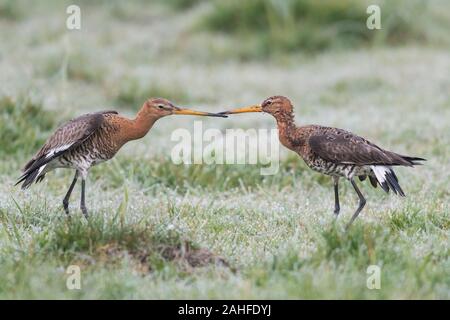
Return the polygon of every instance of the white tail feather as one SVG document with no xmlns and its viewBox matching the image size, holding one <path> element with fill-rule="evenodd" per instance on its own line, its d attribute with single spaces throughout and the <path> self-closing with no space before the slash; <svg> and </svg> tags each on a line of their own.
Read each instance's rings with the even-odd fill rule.
<svg viewBox="0 0 450 320">
<path fill-rule="evenodd" d="M 46 163 L 45 165 L 41 166 L 38 171 L 38 174 L 36 175 L 36 179 L 39 178 L 39 177 L 47 165 Z"/>
<path fill-rule="evenodd" d="M 371 168 L 375 174 L 376 177 L 379 183 L 382 184 L 386 181 L 386 173 L 390 171 L 391 169 L 391 167 L 387 166 L 378 166 L 373 165 Z"/>
</svg>

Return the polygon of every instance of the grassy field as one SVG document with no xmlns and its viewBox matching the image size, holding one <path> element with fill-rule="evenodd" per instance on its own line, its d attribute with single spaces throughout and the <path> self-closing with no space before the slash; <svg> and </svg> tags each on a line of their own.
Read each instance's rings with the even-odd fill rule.
<svg viewBox="0 0 450 320">
<path fill-rule="evenodd" d="M 381 36 L 338 34 L 311 42 L 294 34 L 299 25 L 279 22 L 252 31 L 253 12 L 285 12 L 280 8 L 268 11 L 267 6 L 277 2 L 264 1 L 263 10 L 254 0 L 239 14 L 235 13 L 236 0 L 227 5 L 201 0 L 152 1 L 143 11 L 141 2 L 100 1 L 95 5 L 81 0 L 82 30 L 69 32 L 65 27 L 67 1 L 41 1 L 30 6 L 28 1 L 0 1 L 0 299 L 32 298 L 80 299 L 153 298 L 308 299 L 312 298 L 389 299 L 450 299 L 450 55 L 448 2 L 430 1 L 410 31 L 413 14 L 393 5 L 386 16 L 393 20 Z M 357 205 L 357 197 L 347 182 L 341 188 L 341 215 L 336 222 L 333 216 L 333 189 L 331 179 L 310 171 L 296 155 L 282 148 L 279 173 L 261 177 L 258 165 L 174 165 L 169 156 L 175 143 L 169 137 L 176 128 L 193 129 L 194 117 L 173 117 L 161 119 L 144 139 L 126 145 L 113 160 L 92 169 L 87 185 L 87 204 L 92 217 L 86 222 L 78 208 L 79 186 L 75 189 L 71 204 L 72 219 L 67 219 L 62 209 L 62 200 L 74 173 L 62 169 L 49 174 L 44 182 L 24 192 L 14 185 L 22 166 L 60 123 L 82 113 L 113 108 L 132 117 L 147 97 L 162 96 L 181 104 L 213 112 L 259 102 L 276 93 L 292 98 L 298 124 L 314 123 L 341 127 L 364 136 L 386 148 L 400 153 L 427 158 L 426 165 L 412 169 L 400 168 L 397 174 L 408 197 L 400 198 L 361 184 L 369 203 L 348 232 L 343 229 Z M 275 128 L 275 122 L 269 115 L 247 114 L 225 119 L 204 119 L 203 128 Z M 314 15 L 322 16 L 324 25 L 339 19 L 359 19 L 366 11 L 334 16 L 335 5 L 319 9 L 311 7 L 307 27 L 315 32 Z M 69 290 L 66 286 L 68 265 L 81 266 L 81 290 Z M 381 290 L 369 290 L 366 285 L 368 265 L 381 267 Z M 238 22 L 233 29 L 224 27 L 228 18 Z M 298 11 L 291 11 L 293 21 L 299 20 Z M 262 19 L 273 23 L 272 14 Z M 392 16 L 402 19 L 399 27 Z"/>
</svg>

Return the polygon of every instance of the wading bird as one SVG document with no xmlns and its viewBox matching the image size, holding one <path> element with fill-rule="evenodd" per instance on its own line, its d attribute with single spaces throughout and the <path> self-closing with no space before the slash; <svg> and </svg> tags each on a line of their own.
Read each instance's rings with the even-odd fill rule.
<svg viewBox="0 0 450 320">
<path fill-rule="evenodd" d="M 407 166 L 420 165 L 419 161 L 425 161 L 425 159 L 414 157 L 404 156 L 381 148 L 367 140 L 350 132 L 338 128 L 328 127 L 318 125 L 296 126 L 294 122 L 294 116 L 292 103 L 288 98 L 281 96 L 268 97 L 261 105 L 256 105 L 223 112 L 219 114 L 233 114 L 249 112 L 265 112 L 271 114 L 277 121 L 280 142 L 286 147 L 300 155 L 310 168 L 321 173 L 332 176 L 334 181 L 335 205 L 334 213 L 337 217 L 340 211 L 338 186 L 339 178 L 344 177 L 350 181 L 359 198 L 359 205 L 347 225 L 347 229 L 357 217 L 365 205 L 366 200 L 353 179 L 357 176 L 362 182 L 368 177 L 372 186 L 376 188 L 378 183 L 387 194 L 390 190 L 401 196 L 405 196 L 392 166 Z"/>
<path fill-rule="evenodd" d="M 83 214 L 88 218 L 88 213 L 85 203 L 85 181 L 89 170 L 92 166 L 111 159 L 125 143 L 144 137 L 158 119 L 172 114 L 223 117 L 227 116 L 179 108 L 166 99 L 158 98 L 152 98 L 145 102 L 134 119 L 129 119 L 120 115 L 115 111 L 104 111 L 82 115 L 61 125 L 42 147 L 24 167 L 23 172 L 16 185 L 22 183 L 22 189 L 26 189 L 34 182 L 39 182 L 43 180 L 46 173 L 56 168 L 66 168 L 75 169 L 75 175 L 63 201 L 64 211 L 69 215 L 69 199 L 79 177 L 81 175 L 81 196 L 80 207 Z"/>
</svg>

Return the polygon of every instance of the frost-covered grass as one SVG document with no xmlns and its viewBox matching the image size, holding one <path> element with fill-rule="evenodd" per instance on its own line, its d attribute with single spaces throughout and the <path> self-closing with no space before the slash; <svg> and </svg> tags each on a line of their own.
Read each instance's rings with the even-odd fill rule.
<svg viewBox="0 0 450 320">
<path fill-rule="evenodd" d="M 179 1 L 172 7 L 156 1 L 150 10 L 141 10 L 139 1 L 126 5 L 118 1 L 103 2 L 103 7 L 82 2 L 83 22 L 82 31 L 70 32 L 63 29 L 65 6 L 42 1 L 33 8 L 7 1 L 0 7 L 0 42 L 0 298 L 356 298 L 369 299 L 450 298 L 450 176 L 450 77 L 450 57 L 446 46 L 412 44 L 406 47 L 327 51 L 315 56 L 292 55 L 265 61 L 235 61 L 229 39 L 200 32 L 194 27 L 209 8 L 203 1 Z M 343 228 L 357 205 L 357 197 L 347 182 L 341 186 L 341 215 L 336 221 L 333 216 L 333 191 L 330 179 L 310 171 L 296 155 L 281 148 L 280 171 L 274 176 L 260 176 L 259 166 L 217 165 L 175 165 L 170 159 L 170 151 L 176 143 L 170 140 L 171 133 L 180 127 L 193 131 L 193 117 L 173 117 L 161 119 L 144 139 L 130 143 L 111 161 L 93 169 L 87 184 L 87 203 L 92 218 L 86 222 L 78 208 L 79 186 L 74 191 L 71 204 L 72 219 L 68 220 L 60 206 L 73 173 L 62 170 L 48 174 L 44 182 L 24 192 L 13 186 L 23 164 L 59 123 L 82 113 L 114 108 L 129 116 L 134 114 L 147 95 L 163 95 L 176 103 L 213 111 L 260 102 L 274 93 L 289 96 L 296 106 L 297 123 L 316 123 L 341 127 L 362 135 L 388 149 L 429 159 L 423 167 L 397 169 L 407 199 L 385 194 L 379 189 L 372 189 L 367 182 L 360 184 L 369 203 L 347 234 Z M 270 115 L 246 114 L 223 119 L 203 119 L 204 128 L 272 128 L 276 125 Z M 82 289 L 73 291 L 66 289 L 66 268 L 74 263 L 82 268 Z M 374 264 L 381 267 L 381 290 L 368 290 L 366 268 Z"/>
</svg>

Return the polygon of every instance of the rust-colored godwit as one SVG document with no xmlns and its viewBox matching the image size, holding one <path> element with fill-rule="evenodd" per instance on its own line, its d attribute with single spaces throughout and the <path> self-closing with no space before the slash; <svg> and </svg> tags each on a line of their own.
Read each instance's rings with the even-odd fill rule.
<svg viewBox="0 0 450 320">
<path fill-rule="evenodd" d="M 288 98 L 281 96 L 268 97 L 261 105 L 255 105 L 224 112 L 220 114 L 232 114 L 250 112 L 265 112 L 271 114 L 277 121 L 280 142 L 286 147 L 300 155 L 308 166 L 314 170 L 333 177 L 334 182 L 335 204 L 334 213 L 337 217 L 340 211 L 338 185 L 340 176 L 350 181 L 359 198 L 359 205 L 347 225 L 347 229 L 357 217 L 366 204 L 366 200 L 355 182 L 355 176 L 363 181 L 368 177 L 373 187 L 380 185 L 385 192 L 391 191 L 401 196 L 405 196 L 393 168 L 395 166 L 406 166 L 411 167 L 426 159 L 416 157 L 404 156 L 381 148 L 367 140 L 357 135 L 342 129 L 317 125 L 295 126 L 292 102 Z"/>
</svg>

